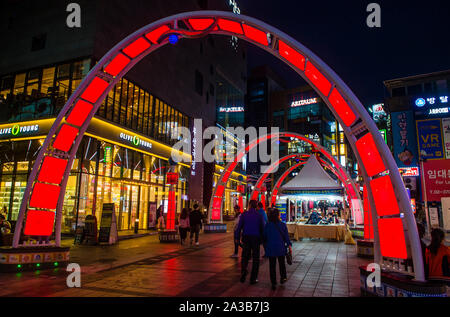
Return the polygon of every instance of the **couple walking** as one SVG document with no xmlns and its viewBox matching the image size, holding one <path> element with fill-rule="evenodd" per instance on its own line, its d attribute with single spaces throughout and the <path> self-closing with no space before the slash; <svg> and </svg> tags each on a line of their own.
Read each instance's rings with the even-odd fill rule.
<svg viewBox="0 0 450 317">
<path fill-rule="evenodd" d="M 269 209 L 268 218 L 268 222 L 264 226 L 264 218 L 257 210 L 257 201 L 251 200 L 249 206 L 249 210 L 241 215 L 235 233 L 235 242 L 240 243 L 242 238 L 243 249 L 242 253 L 241 272 L 241 277 L 240 281 L 244 283 L 248 273 L 247 268 L 251 255 L 252 257 L 252 268 L 250 278 L 250 284 L 256 284 L 259 270 L 260 254 L 260 244 L 264 243 L 265 255 L 269 258 L 270 278 L 272 285 L 272 289 L 275 289 L 277 284 L 276 273 L 276 263 L 278 259 L 280 274 L 280 283 L 283 284 L 287 279 L 285 260 L 287 252 L 287 247 L 292 253 L 291 244 L 286 225 L 280 221 L 279 211 L 274 208 Z"/>
<path fill-rule="evenodd" d="M 187 237 L 187 234 L 190 230 L 190 245 L 192 245 L 194 241 L 195 236 L 195 245 L 198 246 L 199 244 L 199 234 L 202 227 L 202 214 L 199 208 L 198 204 L 194 204 L 194 209 L 195 210 L 191 211 L 187 208 L 183 208 L 179 218 L 179 225 L 180 239 L 181 245 L 184 245 L 185 241 Z"/>
</svg>

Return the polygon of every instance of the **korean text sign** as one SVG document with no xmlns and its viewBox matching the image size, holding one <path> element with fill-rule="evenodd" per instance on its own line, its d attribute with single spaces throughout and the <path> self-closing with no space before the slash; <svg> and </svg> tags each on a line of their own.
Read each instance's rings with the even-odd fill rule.
<svg viewBox="0 0 450 317">
<path fill-rule="evenodd" d="M 424 174 L 426 187 L 427 199 L 429 201 L 441 201 L 441 197 L 450 197 L 450 160 L 432 160 L 424 163 Z"/>
</svg>

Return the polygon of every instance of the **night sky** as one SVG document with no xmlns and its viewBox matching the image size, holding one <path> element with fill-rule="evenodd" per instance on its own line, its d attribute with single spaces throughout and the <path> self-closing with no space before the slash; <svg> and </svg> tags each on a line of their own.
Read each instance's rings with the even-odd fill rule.
<svg viewBox="0 0 450 317">
<path fill-rule="evenodd" d="M 408 76 L 450 69 L 450 0 L 407 1 L 401 0 L 375 1 L 353 0 L 315 0 L 311 1 L 295 0 L 238 0 L 241 13 L 261 20 L 281 30 L 296 39 L 315 53 L 340 76 L 366 106 L 383 101 L 385 94 L 382 81 Z M 272 56 L 253 46 L 249 46 L 249 69 L 256 66 L 267 64 L 271 65 L 275 71 L 287 80 L 289 89 L 303 83 L 299 76 Z M 372 2 L 379 3 L 381 7 L 381 28 L 370 28 L 365 24 L 368 14 L 366 11 L 367 5 Z"/>
</svg>

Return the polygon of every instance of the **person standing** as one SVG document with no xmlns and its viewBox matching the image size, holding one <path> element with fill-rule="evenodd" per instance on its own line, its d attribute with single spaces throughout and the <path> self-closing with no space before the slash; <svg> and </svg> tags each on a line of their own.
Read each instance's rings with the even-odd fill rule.
<svg viewBox="0 0 450 317">
<path fill-rule="evenodd" d="M 266 212 L 265 212 L 263 204 L 260 202 L 258 202 L 258 207 L 257 211 L 262 215 L 264 222 L 264 227 L 267 224 L 268 220 L 268 218 Z"/>
<path fill-rule="evenodd" d="M 234 208 L 235 213 L 234 228 L 234 232 L 236 232 L 241 215 L 240 207 L 237 204 Z M 238 257 L 238 253 L 240 244 L 235 238 L 234 243 L 235 248 L 234 250 L 234 254 L 230 257 L 234 258 L 236 258 Z"/>
<path fill-rule="evenodd" d="M 183 208 L 183 209 L 179 217 L 179 225 L 180 239 L 181 245 L 184 245 L 190 225 L 189 216 L 189 211 L 187 208 Z"/>
<path fill-rule="evenodd" d="M 273 290 L 275 290 L 277 285 L 276 274 L 276 263 L 278 258 L 280 277 L 280 284 L 284 284 L 287 279 L 286 267 L 285 262 L 285 257 L 287 253 L 287 247 L 292 253 L 292 244 L 289 238 L 288 230 L 286 224 L 281 221 L 280 220 L 279 210 L 273 207 L 269 212 L 268 222 L 264 230 L 264 241 L 266 253 L 269 259 L 270 278 Z"/>
<path fill-rule="evenodd" d="M 256 200 L 251 200 L 249 204 L 249 210 L 241 215 L 237 228 L 234 234 L 236 243 L 240 243 L 241 239 L 241 232 L 242 234 L 242 241 L 243 247 L 241 265 L 241 275 L 240 282 L 244 283 L 248 273 L 247 268 L 251 255 L 252 257 L 252 269 L 250 279 L 250 284 L 256 284 L 259 270 L 260 254 L 260 244 L 262 243 L 264 227 L 264 220 L 261 214 L 257 210 L 257 204 Z"/>
<path fill-rule="evenodd" d="M 440 278 L 445 276 L 450 278 L 450 248 L 444 245 L 443 241 L 445 241 L 445 235 L 444 231 L 438 228 L 436 228 L 431 231 L 431 236 L 432 240 L 426 251 L 426 266 L 428 275 L 427 278 L 429 277 Z"/>
<path fill-rule="evenodd" d="M 190 245 L 192 245 L 194 240 L 194 235 L 195 237 L 195 243 L 197 247 L 199 244 L 199 234 L 202 227 L 202 220 L 203 216 L 200 210 L 199 211 L 199 206 L 198 204 L 194 204 L 193 208 L 195 209 L 190 213 L 189 217 L 190 225 Z"/>
</svg>

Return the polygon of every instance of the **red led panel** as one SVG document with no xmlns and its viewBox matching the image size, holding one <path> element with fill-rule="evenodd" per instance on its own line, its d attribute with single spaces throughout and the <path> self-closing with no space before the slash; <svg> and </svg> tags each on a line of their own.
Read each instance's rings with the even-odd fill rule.
<svg viewBox="0 0 450 317">
<path fill-rule="evenodd" d="M 243 198 L 240 194 L 239 199 L 239 200 L 238 204 L 240 212 L 243 212 Z"/>
<path fill-rule="evenodd" d="M 158 41 L 161 36 L 168 31 L 171 30 L 167 25 L 164 25 L 150 32 L 145 35 L 152 43 L 157 44 L 158 44 Z"/>
<path fill-rule="evenodd" d="M 215 220 L 220 220 L 220 211 L 222 203 L 222 198 L 215 197 L 213 201 L 213 207 L 211 216 L 211 220 L 217 221 Z"/>
<path fill-rule="evenodd" d="M 336 112 L 346 126 L 349 126 L 355 122 L 356 118 L 356 116 L 350 108 L 348 104 L 341 95 L 337 89 L 333 89 L 329 97 L 329 100 Z"/>
<path fill-rule="evenodd" d="M 388 218 L 384 219 L 378 219 L 378 230 L 379 234 L 380 246 L 382 256 L 386 257 L 403 259 L 407 259 L 407 251 L 402 221 L 400 218 Z"/>
<path fill-rule="evenodd" d="M 174 185 L 178 184 L 178 181 L 179 177 L 178 173 L 172 172 L 171 173 L 167 173 L 166 178 L 166 184 L 170 185 Z"/>
<path fill-rule="evenodd" d="M 218 25 L 221 30 L 223 31 L 227 31 L 233 33 L 239 34 L 243 34 L 243 32 L 241 24 L 237 22 L 229 20 L 223 19 L 219 19 L 218 21 Z"/>
<path fill-rule="evenodd" d="M 223 195 L 225 187 L 223 185 L 219 185 L 218 187 L 217 185 L 217 188 L 215 196 L 222 197 L 223 197 Z"/>
<path fill-rule="evenodd" d="M 260 200 L 263 206 L 263 209 L 267 208 L 265 207 L 266 203 L 266 197 L 263 193 L 261 196 L 261 199 Z"/>
<path fill-rule="evenodd" d="M 49 156 L 46 156 L 41 167 L 38 178 L 38 182 L 43 182 L 56 184 L 60 184 L 65 170 L 67 165 L 67 160 L 57 158 Z"/>
<path fill-rule="evenodd" d="M 55 139 L 53 143 L 53 147 L 56 149 L 66 152 L 68 152 L 72 146 L 75 139 L 77 135 L 79 130 L 73 127 L 66 124 L 64 124 L 61 128 Z"/>
<path fill-rule="evenodd" d="M 31 236 L 49 236 L 52 234 L 55 216 L 55 212 L 36 210 L 28 210 L 27 215 L 26 221 L 24 229 L 24 234 Z"/>
<path fill-rule="evenodd" d="M 371 133 L 368 133 L 356 141 L 357 150 L 361 158 L 364 167 L 365 167 L 367 174 L 371 177 L 385 171 L 386 168 L 382 160 L 378 150 L 376 146 Z"/>
<path fill-rule="evenodd" d="M 60 192 L 60 188 L 59 186 L 40 183 L 36 183 L 33 189 L 29 205 L 34 208 L 49 209 L 56 209 L 58 198 Z"/>
<path fill-rule="evenodd" d="M 279 54 L 288 61 L 296 67 L 303 71 L 304 71 L 305 67 L 305 57 L 292 48 L 282 41 L 280 39 L 279 44 Z"/>
<path fill-rule="evenodd" d="M 232 172 L 232 171 L 231 167 L 230 169 L 226 171 L 222 180 L 225 184 L 228 180 Z"/>
<path fill-rule="evenodd" d="M 219 221 L 220 219 L 220 209 L 213 209 L 211 215 L 211 220 L 215 221 Z"/>
<path fill-rule="evenodd" d="M 332 85 L 331 84 L 328 80 L 312 63 L 308 61 L 306 65 L 305 76 L 311 81 L 313 85 L 317 87 L 318 89 L 323 95 L 328 96 L 329 93 Z"/>
<path fill-rule="evenodd" d="M 263 45 L 267 46 L 269 45 L 266 33 L 249 25 L 243 24 L 243 27 L 245 35 L 250 39 L 254 41 Z"/>
<path fill-rule="evenodd" d="M 213 209 L 220 209 L 220 208 L 222 204 L 222 197 L 214 197 L 213 202 Z"/>
<path fill-rule="evenodd" d="M 84 122 L 93 108 L 93 105 L 82 100 L 79 100 L 75 105 L 72 110 L 70 114 L 67 118 L 66 121 L 71 124 L 78 126 L 82 126 Z"/>
<path fill-rule="evenodd" d="M 400 213 L 394 190 L 389 175 L 380 177 L 371 181 L 370 184 L 375 205 L 377 215 L 379 216 L 396 215 Z"/>
<path fill-rule="evenodd" d="M 109 74 L 113 76 L 117 76 L 129 63 L 130 59 L 124 55 L 119 53 L 105 68 L 104 71 Z"/>
<path fill-rule="evenodd" d="M 139 38 L 123 49 L 123 52 L 127 55 L 132 58 L 136 57 L 149 48 L 151 45 L 148 41 L 141 37 L 142 38 Z"/>
<path fill-rule="evenodd" d="M 108 82 L 98 77 L 95 77 L 89 85 L 84 91 L 80 97 L 92 103 L 95 103 L 103 93 L 105 91 L 109 84 Z"/>
<path fill-rule="evenodd" d="M 198 19 L 188 19 L 188 21 L 192 28 L 197 31 L 201 31 L 205 30 L 209 27 L 214 23 L 214 19 L 210 18 L 200 18 Z"/>
<path fill-rule="evenodd" d="M 259 191 L 258 190 L 254 190 L 250 199 L 251 200 L 257 200 L 259 195 Z"/>
</svg>

